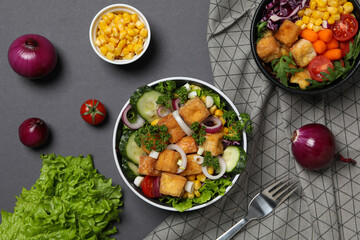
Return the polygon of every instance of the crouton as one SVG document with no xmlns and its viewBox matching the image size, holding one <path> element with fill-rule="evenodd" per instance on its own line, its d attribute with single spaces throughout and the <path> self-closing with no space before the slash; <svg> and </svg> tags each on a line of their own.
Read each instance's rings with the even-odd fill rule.
<svg viewBox="0 0 360 240">
<path fill-rule="evenodd" d="M 210 151 L 212 156 L 217 156 L 223 153 L 223 146 L 222 139 L 224 134 L 222 132 L 218 132 L 220 133 L 212 134 L 207 133 L 205 136 L 206 139 L 202 146 L 205 150 L 206 151 Z"/>
<path fill-rule="evenodd" d="M 298 40 L 298 36 L 299 36 L 301 32 L 301 28 L 294 23 L 288 20 L 285 20 L 281 25 L 279 28 L 279 30 L 274 35 L 277 40 L 283 44 L 288 47 L 290 47 Z"/>
<path fill-rule="evenodd" d="M 290 79 L 290 83 L 294 83 L 298 84 L 301 89 L 307 89 L 305 88 L 311 84 L 305 79 L 311 79 L 310 73 L 309 72 L 307 68 L 303 70 L 305 71 L 300 72 L 296 72 Z"/>
<path fill-rule="evenodd" d="M 180 108 L 179 113 L 180 115 L 183 119 L 189 126 L 193 123 L 195 122 L 199 122 L 199 123 L 205 120 L 210 114 L 209 110 L 208 110 L 203 102 L 197 97 L 195 97 L 187 102 Z"/>
<path fill-rule="evenodd" d="M 290 51 L 292 54 L 293 58 L 295 62 L 298 66 L 303 67 L 307 66 L 317 55 L 315 50 L 313 47 L 312 43 L 310 41 L 303 39 L 301 39 L 295 43 L 290 49 Z"/>
<path fill-rule="evenodd" d="M 160 153 L 156 164 L 156 169 L 162 171 L 166 172 L 177 173 L 178 168 L 178 164 L 177 163 L 180 158 L 181 160 L 181 156 L 178 152 L 171 150 L 166 149 Z"/>
<path fill-rule="evenodd" d="M 186 134 L 179 125 L 173 116 L 172 113 L 171 113 L 166 116 L 160 119 L 158 123 L 159 126 L 164 125 L 168 128 L 168 132 L 171 136 L 171 137 L 168 142 L 175 143 L 184 137 Z"/>
<path fill-rule="evenodd" d="M 258 57 L 266 63 L 268 63 L 272 61 L 281 57 L 282 55 L 280 47 L 280 45 L 273 36 L 268 36 L 260 39 L 256 46 Z"/>
<path fill-rule="evenodd" d="M 193 153 L 197 152 L 198 150 L 197 144 L 195 138 L 194 138 L 191 136 L 187 136 L 185 137 L 184 137 L 179 141 L 175 144 L 182 148 L 186 154 Z"/>
<path fill-rule="evenodd" d="M 156 166 L 157 160 L 148 156 L 141 156 L 140 158 L 138 172 L 143 175 L 156 176 L 161 176 L 161 171 L 156 170 Z"/>
<path fill-rule="evenodd" d="M 175 197 L 179 197 L 183 194 L 185 185 L 187 181 L 185 177 L 170 173 L 167 173 L 163 172 L 161 176 L 160 181 L 160 193 L 164 195 L 170 195 Z"/>
<path fill-rule="evenodd" d="M 192 155 L 187 155 L 187 165 L 185 170 L 178 175 L 180 175 L 185 176 L 198 174 L 202 173 L 201 165 L 197 163 L 194 159 L 195 156 L 197 156 L 197 154 L 190 154 Z"/>
</svg>

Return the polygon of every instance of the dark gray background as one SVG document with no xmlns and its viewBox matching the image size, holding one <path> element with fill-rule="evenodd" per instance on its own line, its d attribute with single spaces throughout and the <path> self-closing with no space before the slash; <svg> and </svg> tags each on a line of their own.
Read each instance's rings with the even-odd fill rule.
<svg viewBox="0 0 360 240">
<path fill-rule="evenodd" d="M 152 36 L 150 47 L 142 59 L 128 66 L 116 66 L 101 60 L 93 51 L 90 45 L 88 34 L 91 20 L 100 9 L 118 1 L 70 0 L 63 1 L 17 0 L 7 1 L 1 0 L 0 28 L 1 32 L 0 50 L 0 112 L 1 120 L 0 143 L 0 209 L 12 212 L 17 198 L 23 187 L 29 189 L 40 175 L 41 162 L 40 154 L 55 153 L 63 156 L 92 154 L 95 166 L 106 178 L 112 178 L 114 184 L 121 184 L 124 204 L 121 215 L 121 221 L 117 226 L 119 231 L 115 239 L 140 239 L 144 237 L 171 213 L 154 207 L 144 202 L 129 190 L 120 177 L 114 161 L 112 149 L 112 136 L 116 119 L 122 107 L 131 94 L 137 87 L 158 79 L 174 76 L 185 76 L 213 82 L 207 46 L 206 35 L 209 5 L 208 1 L 135 0 L 122 2 L 138 8 L 147 18 L 151 26 Z M 42 80 L 27 80 L 14 73 L 8 63 L 7 56 L 8 47 L 15 38 L 28 33 L 35 33 L 45 36 L 53 43 L 58 53 L 58 64 L 54 73 Z M 51 138 L 49 144 L 39 149 L 29 149 L 21 144 L 18 137 L 18 128 L 22 121 L 30 117 L 38 117 L 46 121 L 51 129 Z M 96 127 L 88 125 L 80 117 L 79 110 L 82 103 L 91 97 L 101 100 L 107 108 L 108 116 L 104 124 Z"/>
</svg>

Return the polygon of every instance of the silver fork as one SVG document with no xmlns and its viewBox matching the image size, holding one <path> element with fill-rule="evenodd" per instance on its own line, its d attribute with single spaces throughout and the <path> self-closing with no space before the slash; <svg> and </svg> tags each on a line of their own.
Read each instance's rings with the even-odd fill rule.
<svg viewBox="0 0 360 240">
<path fill-rule="evenodd" d="M 290 180 L 284 182 L 284 177 L 269 186 L 259 193 L 253 198 L 249 204 L 248 209 L 247 215 L 236 224 L 218 238 L 217 240 L 222 240 L 229 239 L 232 237 L 249 222 L 256 219 L 260 219 L 265 217 L 269 215 L 273 210 L 287 199 L 297 188 L 297 182 L 291 184 Z"/>
</svg>

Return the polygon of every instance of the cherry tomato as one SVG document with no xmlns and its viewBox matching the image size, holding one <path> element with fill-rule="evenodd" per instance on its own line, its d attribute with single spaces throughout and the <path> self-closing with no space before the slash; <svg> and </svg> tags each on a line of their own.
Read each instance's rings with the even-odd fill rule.
<svg viewBox="0 0 360 240">
<path fill-rule="evenodd" d="M 332 70 L 334 67 L 331 61 L 327 58 L 321 55 L 319 55 L 312 60 L 308 66 L 308 69 L 311 76 L 313 80 L 320 82 L 324 82 L 322 78 L 325 77 L 320 73 L 323 72 L 330 74 L 329 73 L 328 68 L 329 66 Z"/>
<path fill-rule="evenodd" d="M 93 125 L 97 125 L 101 123 L 105 119 L 106 115 L 106 110 L 104 105 L 99 101 L 95 99 L 89 99 L 82 104 L 80 110 L 81 117 L 88 123 Z"/>
<path fill-rule="evenodd" d="M 350 48 L 349 43 L 352 42 L 353 44 L 354 40 L 354 39 L 349 40 L 351 41 L 346 41 L 340 42 L 340 48 L 342 52 L 342 58 L 346 57 L 345 56 L 349 51 L 349 46 Z"/>
<path fill-rule="evenodd" d="M 336 21 L 334 25 L 332 26 L 333 36 L 336 40 L 341 41 L 347 41 L 354 37 L 358 30 L 358 23 L 356 19 L 352 16 L 348 14 L 342 14 L 340 20 Z"/>
<path fill-rule="evenodd" d="M 155 196 L 153 190 L 153 185 L 154 179 L 155 177 L 150 176 L 146 175 L 141 184 L 141 186 L 143 193 L 147 196 L 151 198 L 155 198 Z"/>
</svg>

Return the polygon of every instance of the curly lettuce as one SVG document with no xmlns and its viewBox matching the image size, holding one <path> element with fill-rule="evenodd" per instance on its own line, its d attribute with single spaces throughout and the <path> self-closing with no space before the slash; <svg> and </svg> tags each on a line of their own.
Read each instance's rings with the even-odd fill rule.
<svg viewBox="0 0 360 240">
<path fill-rule="evenodd" d="M 0 226 L 0 239 L 15 240 L 28 239 L 26 240 L 58 239 L 66 240 L 69 239 L 109 239 L 109 235 L 116 233 L 117 229 L 112 224 L 112 220 L 119 220 L 119 211 L 118 207 L 122 206 L 120 186 L 112 186 L 112 179 L 105 179 L 105 177 L 97 172 L 93 165 L 91 156 L 68 157 L 56 156 L 52 154 L 40 156 L 43 160 L 40 177 L 32 188 L 28 190 L 24 188 L 19 196 L 13 213 L 2 210 L 2 222 Z"/>
</svg>

